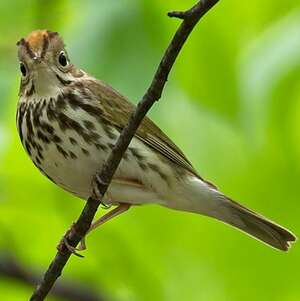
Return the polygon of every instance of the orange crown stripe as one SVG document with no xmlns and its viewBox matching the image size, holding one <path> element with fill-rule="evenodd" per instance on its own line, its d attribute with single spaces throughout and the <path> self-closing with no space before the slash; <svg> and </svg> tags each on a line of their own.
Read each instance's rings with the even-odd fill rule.
<svg viewBox="0 0 300 301">
<path fill-rule="evenodd" d="M 48 36 L 48 32 L 45 30 L 38 30 L 31 32 L 25 39 L 31 49 L 35 50 L 42 49 L 44 42 L 45 38 L 49 37 Z"/>
</svg>

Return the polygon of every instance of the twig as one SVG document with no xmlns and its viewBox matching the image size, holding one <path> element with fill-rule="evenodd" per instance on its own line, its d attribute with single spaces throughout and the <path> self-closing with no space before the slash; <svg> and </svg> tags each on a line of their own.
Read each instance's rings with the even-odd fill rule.
<svg viewBox="0 0 300 301">
<path fill-rule="evenodd" d="M 128 124 L 122 131 L 115 145 L 112 150 L 110 155 L 103 167 L 99 176 L 103 184 L 100 184 L 98 188 L 103 197 L 119 164 L 136 131 L 142 120 L 153 104 L 160 99 L 164 87 L 171 69 L 181 49 L 189 35 L 201 17 L 213 7 L 219 0 L 202 0 L 190 9 L 183 13 L 171 13 L 171 16 L 179 17 L 184 16 L 183 21 L 179 27 L 166 50 L 150 85 L 142 99 L 138 104 L 135 110 L 130 116 Z M 57 279 L 61 274 L 64 267 L 71 255 L 71 251 L 64 247 L 62 252 L 58 252 L 46 272 L 43 279 L 33 294 L 30 300 L 35 301 L 44 300 Z M 87 232 L 90 226 L 98 208 L 101 203 L 101 199 L 96 200 L 89 198 L 79 218 L 72 228 L 67 238 L 69 243 L 72 247 L 76 247 Z"/>
<path fill-rule="evenodd" d="M 63 280 L 65 281 L 56 284 L 51 292 L 51 296 L 59 298 L 63 300 L 74 301 L 98 301 L 111 300 L 106 297 L 99 294 L 101 293 L 96 293 L 93 289 L 82 284 L 74 281 L 69 281 Z M 1 251 L 0 258 L 0 273 L 1 277 L 8 277 L 16 280 L 31 286 L 39 282 L 40 277 L 37 273 L 26 268 L 19 262 L 17 260 L 14 256 L 10 255 L 6 255 L 6 251 L 5 253 Z M 7 252 L 9 254 L 12 252 Z"/>
<path fill-rule="evenodd" d="M 171 11 L 173 12 L 169 12 L 168 15 L 170 17 L 175 17 L 183 20 L 184 18 L 185 20 L 186 14 L 187 13 L 180 11 Z"/>
</svg>

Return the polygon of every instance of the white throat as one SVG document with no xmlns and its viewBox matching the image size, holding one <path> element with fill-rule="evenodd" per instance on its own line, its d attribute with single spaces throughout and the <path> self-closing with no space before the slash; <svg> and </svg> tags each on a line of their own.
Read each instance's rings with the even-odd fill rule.
<svg viewBox="0 0 300 301">
<path fill-rule="evenodd" d="M 41 97 L 52 97 L 60 93 L 60 83 L 56 76 L 56 75 L 50 68 L 50 70 L 46 68 L 39 68 L 34 71 L 34 74 L 33 81 L 36 94 L 40 96 Z"/>
</svg>

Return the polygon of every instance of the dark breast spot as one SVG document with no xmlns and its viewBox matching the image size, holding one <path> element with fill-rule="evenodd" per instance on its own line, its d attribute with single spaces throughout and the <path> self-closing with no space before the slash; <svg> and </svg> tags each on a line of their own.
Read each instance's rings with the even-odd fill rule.
<svg viewBox="0 0 300 301">
<path fill-rule="evenodd" d="M 76 121 L 72 119 L 65 114 L 61 112 L 60 111 L 57 115 L 57 120 L 59 124 L 61 130 L 64 131 L 67 129 L 73 129 L 77 132 L 82 132 L 83 130 L 82 126 Z"/>
<path fill-rule="evenodd" d="M 69 117 L 65 114 L 61 112 L 59 112 L 57 118 L 61 130 L 64 131 L 68 129 L 74 130 L 76 133 L 84 139 L 86 143 L 91 144 L 97 142 L 97 141 L 100 137 L 99 133 L 93 132 L 88 132 L 83 128 L 81 124 L 75 120 Z"/>
<path fill-rule="evenodd" d="M 159 174 L 160 177 L 167 182 L 168 182 L 168 177 L 163 173 L 158 165 L 150 163 L 148 163 L 148 165 L 149 169 L 150 169 L 158 174 Z"/>
<path fill-rule="evenodd" d="M 17 122 L 19 134 L 21 142 L 23 142 L 23 134 L 22 129 L 23 119 L 26 107 L 26 104 L 25 103 L 21 103 L 18 109 L 17 114 Z"/>
<path fill-rule="evenodd" d="M 67 98 L 70 105 L 74 110 L 76 110 L 80 108 L 84 111 L 88 113 L 88 114 L 97 118 L 101 117 L 102 114 L 103 116 L 103 110 L 98 106 L 87 103 L 86 103 L 78 96 L 72 93 L 70 93 L 65 97 Z"/>
<path fill-rule="evenodd" d="M 31 120 L 31 114 L 32 106 L 28 106 L 26 112 L 26 120 L 27 134 L 28 138 L 30 138 L 34 135 L 33 128 Z"/>
<path fill-rule="evenodd" d="M 92 131 L 91 131 L 87 134 L 90 136 L 91 140 L 94 140 L 95 142 L 102 137 L 97 133 Z"/>
<path fill-rule="evenodd" d="M 44 160 L 44 158 L 41 151 L 39 149 L 38 152 L 38 157 L 40 160 Z"/>
<path fill-rule="evenodd" d="M 40 120 L 41 110 L 40 112 L 39 105 L 40 103 L 39 102 L 35 104 L 33 109 L 32 111 L 33 119 L 33 123 L 34 127 L 40 127 L 41 125 Z"/>
<path fill-rule="evenodd" d="M 56 112 L 54 106 L 54 99 L 52 98 L 50 98 L 46 111 L 48 119 L 50 120 L 48 121 L 52 121 L 56 119 Z"/>
<path fill-rule="evenodd" d="M 111 139 L 114 140 L 117 138 L 117 135 L 113 132 L 114 128 L 111 124 L 106 122 L 106 119 L 101 119 L 100 123 L 107 136 Z"/>
<path fill-rule="evenodd" d="M 58 137 L 55 133 L 52 137 L 53 142 L 56 143 L 61 143 L 62 141 L 62 140 L 59 136 Z"/>
<path fill-rule="evenodd" d="M 95 143 L 96 148 L 99 150 L 107 151 L 108 147 L 106 145 L 99 143 Z"/>
<path fill-rule="evenodd" d="M 129 150 L 136 159 L 140 161 L 144 160 L 145 158 L 139 151 L 138 149 L 133 147 L 129 147 Z"/>
<path fill-rule="evenodd" d="M 45 135 L 39 130 L 38 129 L 37 134 L 38 139 L 39 139 L 43 142 L 47 144 L 51 143 L 50 142 L 49 138 Z"/>
<path fill-rule="evenodd" d="M 72 159 L 77 159 L 77 156 L 75 155 L 76 154 L 71 151 L 69 151 L 69 154 Z"/>
<path fill-rule="evenodd" d="M 59 152 L 66 158 L 68 158 L 69 155 L 68 154 L 60 145 L 56 144 L 56 147 Z"/>
<path fill-rule="evenodd" d="M 66 106 L 66 102 L 63 95 L 61 94 L 60 93 L 57 97 L 56 102 L 56 108 L 58 111 L 62 111 L 65 110 Z"/>
<path fill-rule="evenodd" d="M 84 148 L 81 148 L 82 152 L 87 156 L 89 156 L 89 151 Z"/>
<path fill-rule="evenodd" d="M 31 147 L 27 140 L 25 142 L 25 147 L 29 155 L 31 155 Z"/>
<path fill-rule="evenodd" d="M 85 127 L 87 127 L 85 128 L 92 131 L 95 130 L 95 126 L 94 123 L 88 120 L 84 120 L 83 122 Z"/>
<path fill-rule="evenodd" d="M 38 151 L 43 151 L 43 147 L 38 143 L 36 143 L 36 147 Z"/>
<path fill-rule="evenodd" d="M 40 162 L 39 156 L 38 158 L 36 155 L 35 160 L 38 165 L 41 165 L 41 160 Z"/>
<path fill-rule="evenodd" d="M 53 134 L 54 132 L 54 128 L 49 124 L 45 122 L 41 123 L 41 128 L 45 131 L 50 134 Z"/>
<path fill-rule="evenodd" d="M 72 145 L 76 145 L 77 143 L 76 139 L 72 137 L 69 137 L 69 140 Z"/>
</svg>

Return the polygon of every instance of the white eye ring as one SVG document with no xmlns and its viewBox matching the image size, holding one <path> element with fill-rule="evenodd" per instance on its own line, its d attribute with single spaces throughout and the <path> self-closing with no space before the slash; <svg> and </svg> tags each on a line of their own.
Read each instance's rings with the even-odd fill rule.
<svg viewBox="0 0 300 301">
<path fill-rule="evenodd" d="M 27 76 L 28 72 L 26 65 L 22 62 L 20 62 L 20 70 L 23 78 L 25 78 Z"/>
<path fill-rule="evenodd" d="M 61 65 L 59 66 L 66 67 L 67 67 L 69 63 L 66 55 L 64 51 L 61 51 L 59 54 L 58 59 L 58 63 Z"/>
</svg>

